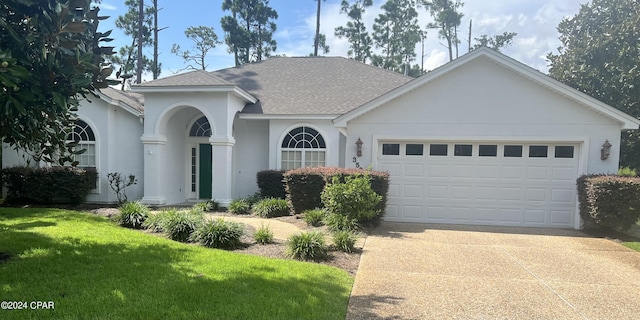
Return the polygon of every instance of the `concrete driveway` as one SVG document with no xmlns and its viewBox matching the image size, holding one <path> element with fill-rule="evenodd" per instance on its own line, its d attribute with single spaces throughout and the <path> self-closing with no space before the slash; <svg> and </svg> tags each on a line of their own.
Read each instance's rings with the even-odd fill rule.
<svg viewBox="0 0 640 320">
<path fill-rule="evenodd" d="M 347 319 L 640 319 L 640 253 L 626 248 L 609 240 L 589 237 L 580 231 L 571 230 L 384 223 L 367 238 L 349 304 Z"/>
</svg>

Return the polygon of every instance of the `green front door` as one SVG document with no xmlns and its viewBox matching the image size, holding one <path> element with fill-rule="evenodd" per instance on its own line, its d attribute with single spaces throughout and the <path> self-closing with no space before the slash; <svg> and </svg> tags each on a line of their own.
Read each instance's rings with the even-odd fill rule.
<svg viewBox="0 0 640 320">
<path fill-rule="evenodd" d="M 199 191 L 198 195 L 200 199 L 212 199 L 212 146 L 209 144 L 199 144 Z"/>
</svg>

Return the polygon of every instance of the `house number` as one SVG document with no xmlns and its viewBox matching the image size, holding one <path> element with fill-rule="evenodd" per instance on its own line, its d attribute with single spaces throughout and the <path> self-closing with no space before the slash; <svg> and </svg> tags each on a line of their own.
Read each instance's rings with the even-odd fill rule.
<svg viewBox="0 0 640 320">
<path fill-rule="evenodd" d="M 355 156 L 354 158 L 353 156 L 352 161 L 355 165 L 356 168 L 360 169 L 361 167 Z"/>
</svg>

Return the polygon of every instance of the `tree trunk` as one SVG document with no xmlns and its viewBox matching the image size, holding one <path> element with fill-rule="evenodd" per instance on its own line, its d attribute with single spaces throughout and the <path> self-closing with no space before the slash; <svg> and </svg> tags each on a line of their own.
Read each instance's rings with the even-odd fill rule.
<svg viewBox="0 0 640 320">
<path fill-rule="evenodd" d="M 153 2 L 154 18 L 154 45 L 153 72 L 153 80 L 157 79 L 159 75 L 158 50 L 158 10 L 157 0 L 152 0 Z"/>
<path fill-rule="evenodd" d="M 142 58 L 143 54 L 142 49 L 142 30 L 144 15 L 144 0 L 139 0 L 138 25 L 138 31 L 137 33 L 138 37 L 137 60 L 136 79 L 136 83 L 141 83 L 142 71 Z"/>
<path fill-rule="evenodd" d="M 320 29 L 320 21 L 321 5 L 321 1 L 323 0 L 317 0 L 317 10 L 316 29 L 314 41 L 314 56 L 318 56 L 319 39 Z"/>
</svg>

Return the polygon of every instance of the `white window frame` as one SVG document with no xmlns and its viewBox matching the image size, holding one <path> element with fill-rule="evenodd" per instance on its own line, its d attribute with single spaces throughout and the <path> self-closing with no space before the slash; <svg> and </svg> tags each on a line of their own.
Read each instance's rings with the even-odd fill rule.
<svg viewBox="0 0 640 320">
<path fill-rule="evenodd" d="M 278 148 L 278 157 L 280 169 L 289 170 L 304 167 L 315 167 L 326 166 L 327 162 L 327 149 L 326 140 L 322 132 L 315 127 L 307 124 L 299 124 L 289 128 L 279 141 Z M 299 157 L 291 160 L 283 155 L 290 155 L 294 155 L 299 153 Z M 301 128 L 303 131 L 292 136 L 292 132 Z M 310 129 L 316 133 L 310 133 L 305 130 Z M 288 147 L 283 147 L 284 143 L 288 143 Z M 322 156 L 323 160 L 317 160 Z M 285 166 L 285 160 L 289 165 Z M 314 138 L 308 139 L 309 135 Z M 290 135 L 290 140 L 286 140 Z M 310 147 L 305 146 L 307 143 Z M 314 154 L 316 157 L 314 160 Z"/>
</svg>

